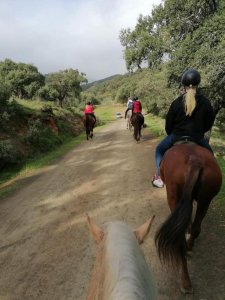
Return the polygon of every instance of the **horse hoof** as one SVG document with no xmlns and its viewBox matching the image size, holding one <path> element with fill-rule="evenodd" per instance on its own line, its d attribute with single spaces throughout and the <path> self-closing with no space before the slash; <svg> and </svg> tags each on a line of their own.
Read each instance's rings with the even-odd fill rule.
<svg viewBox="0 0 225 300">
<path fill-rule="evenodd" d="M 192 287 L 188 288 L 186 288 L 180 287 L 180 292 L 181 290 L 182 294 L 193 294 L 193 288 Z"/>
</svg>

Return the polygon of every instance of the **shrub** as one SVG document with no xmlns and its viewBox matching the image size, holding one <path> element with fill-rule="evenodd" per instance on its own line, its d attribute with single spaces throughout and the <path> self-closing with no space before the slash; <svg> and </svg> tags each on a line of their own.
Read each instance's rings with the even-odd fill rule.
<svg viewBox="0 0 225 300">
<path fill-rule="evenodd" d="M 153 102 L 153 103 L 149 101 L 146 103 L 147 111 L 148 113 L 152 113 L 154 115 L 158 115 L 160 110 L 160 108 L 158 107 L 156 102 Z"/>
<path fill-rule="evenodd" d="M 0 111 L 5 110 L 6 106 L 7 106 L 8 100 L 10 96 L 10 89 L 8 85 L 3 82 L 3 79 L 2 81 L 0 77 Z"/>
<path fill-rule="evenodd" d="M 58 145 L 61 144 L 61 139 L 50 130 L 49 128 L 43 127 L 42 122 L 38 119 L 30 122 L 29 127 L 27 134 L 25 138 L 25 141 L 30 144 L 31 148 L 33 152 L 39 152 L 43 153 L 53 149 Z"/>
<path fill-rule="evenodd" d="M 10 117 L 9 113 L 5 111 L 6 112 L 1 113 L 0 116 L 0 124 L 1 130 L 5 130 L 9 129 L 9 123 Z"/>
<path fill-rule="evenodd" d="M 19 163 L 21 161 L 22 155 L 9 140 L 4 140 L 6 141 L 0 141 L 0 169 L 5 168 L 11 165 L 15 165 Z"/>
</svg>

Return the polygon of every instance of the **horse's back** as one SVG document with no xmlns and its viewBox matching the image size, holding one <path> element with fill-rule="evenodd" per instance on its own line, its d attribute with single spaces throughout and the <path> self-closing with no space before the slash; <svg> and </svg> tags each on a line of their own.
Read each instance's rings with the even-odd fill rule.
<svg viewBox="0 0 225 300">
<path fill-rule="evenodd" d="M 131 117 L 131 122 L 134 127 L 136 123 L 136 122 L 140 125 L 142 126 L 144 123 L 144 116 L 140 113 L 133 113 Z"/>
<path fill-rule="evenodd" d="M 94 126 L 95 121 L 94 117 L 90 114 L 86 114 L 85 117 L 85 123 L 86 125 L 90 125 Z"/>
<path fill-rule="evenodd" d="M 175 145 L 166 152 L 163 158 L 160 168 L 162 178 L 166 185 L 171 183 L 171 176 L 173 179 L 173 184 L 175 183 L 182 186 L 185 181 L 186 172 L 189 167 L 194 164 L 201 169 L 200 181 L 198 182 L 199 186 L 205 187 L 203 189 L 211 194 L 217 194 L 221 186 L 222 180 L 222 174 L 219 166 L 215 158 L 211 152 L 203 147 L 196 144 L 178 144 L 180 145 Z"/>
</svg>

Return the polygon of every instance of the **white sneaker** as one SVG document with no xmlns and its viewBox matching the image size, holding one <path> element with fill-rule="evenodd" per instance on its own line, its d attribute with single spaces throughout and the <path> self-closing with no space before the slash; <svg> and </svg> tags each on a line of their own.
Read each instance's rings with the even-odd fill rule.
<svg viewBox="0 0 225 300">
<path fill-rule="evenodd" d="M 155 175 L 152 180 L 152 185 L 155 187 L 161 188 L 164 187 L 164 184 L 160 177 L 160 176 Z"/>
</svg>

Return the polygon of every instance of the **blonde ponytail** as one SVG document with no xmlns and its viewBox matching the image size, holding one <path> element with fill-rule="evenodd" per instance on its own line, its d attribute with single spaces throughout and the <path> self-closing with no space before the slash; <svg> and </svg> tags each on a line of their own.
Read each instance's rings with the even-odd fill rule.
<svg viewBox="0 0 225 300">
<path fill-rule="evenodd" d="M 186 116 L 191 116 L 196 105 L 196 101 L 195 97 L 196 93 L 196 87 L 194 86 L 189 86 L 191 87 L 186 87 L 186 94 L 184 95 L 185 99 L 185 108 Z"/>
</svg>

